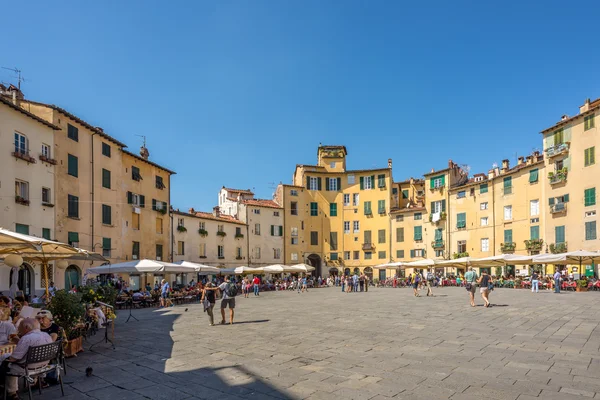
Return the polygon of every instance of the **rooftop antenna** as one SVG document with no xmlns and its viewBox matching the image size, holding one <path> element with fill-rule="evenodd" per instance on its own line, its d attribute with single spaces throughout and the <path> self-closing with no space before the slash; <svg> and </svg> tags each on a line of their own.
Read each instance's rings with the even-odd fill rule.
<svg viewBox="0 0 600 400">
<path fill-rule="evenodd" d="M 140 149 L 140 154 L 142 157 L 143 158 L 147 160 L 149 157 L 149 152 L 146 146 L 146 136 L 142 135 L 134 135 L 143 138 L 143 144 Z"/>
<path fill-rule="evenodd" d="M 21 75 L 22 70 L 19 69 L 15 67 L 15 68 L 2 67 L 2 69 L 8 70 L 14 72 L 16 75 L 17 73 L 18 85 L 18 89 L 21 90 L 21 82 L 25 82 L 25 78 Z"/>
<path fill-rule="evenodd" d="M 142 135 L 136 135 L 134 136 L 141 137 L 143 138 L 143 147 L 146 147 L 146 136 Z"/>
<path fill-rule="evenodd" d="M 270 189 L 276 189 L 277 187 L 275 183 L 276 182 L 269 182 L 268 184 Z"/>
</svg>

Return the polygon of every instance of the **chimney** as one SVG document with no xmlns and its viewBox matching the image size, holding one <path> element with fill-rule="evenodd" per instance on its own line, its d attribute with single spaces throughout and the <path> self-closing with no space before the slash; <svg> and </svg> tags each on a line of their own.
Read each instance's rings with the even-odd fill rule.
<svg viewBox="0 0 600 400">
<path fill-rule="evenodd" d="M 219 206 L 215 206 L 213 209 L 213 215 L 216 217 L 220 217 L 220 208 Z"/>
<path fill-rule="evenodd" d="M 454 164 L 452 160 L 450 159 L 449 158 L 448 164 L 448 168 L 451 169 L 454 167 Z"/>
<path fill-rule="evenodd" d="M 195 214 L 195 211 L 193 207 L 189 209 L 188 212 L 190 214 Z"/>
<path fill-rule="evenodd" d="M 565 121 L 565 120 L 569 119 L 569 116 L 565 114 L 566 115 L 562 115 L 561 120 L 561 121 Z"/>
<path fill-rule="evenodd" d="M 17 105 L 17 100 L 16 91 L 13 91 L 12 94 L 12 101 L 14 105 Z"/>
<path fill-rule="evenodd" d="M 508 171 L 509 167 L 509 161 L 508 159 L 504 159 L 503 161 L 502 159 L 502 167 L 501 172 L 504 173 Z"/>
<path fill-rule="evenodd" d="M 525 157 L 521 156 L 519 157 L 518 158 L 518 164 L 516 165 L 522 165 L 524 162 Z"/>
<path fill-rule="evenodd" d="M 145 146 L 141 146 L 140 151 L 140 155 L 143 159 L 148 160 L 149 156 L 149 152 L 147 148 Z"/>
<path fill-rule="evenodd" d="M 527 165 L 531 165 L 533 162 L 533 156 L 531 155 L 529 156 L 527 156 L 526 159 L 526 163 Z"/>
<path fill-rule="evenodd" d="M 388 168 L 391 169 L 392 167 L 392 160 L 390 157 L 388 160 Z"/>
<path fill-rule="evenodd" d="M 580 114 L 585 112 L 589 110 L 590 106 L 591 99 L 587 98 L 584 103 L 584 105 L 580 106 Z"/>
<path fill-rule="evenodd" d="M 496 176 L 495 171 L 495 169 L 490 169 L 488 172 L 488 179 L 491 180 Z"/>
</svg>

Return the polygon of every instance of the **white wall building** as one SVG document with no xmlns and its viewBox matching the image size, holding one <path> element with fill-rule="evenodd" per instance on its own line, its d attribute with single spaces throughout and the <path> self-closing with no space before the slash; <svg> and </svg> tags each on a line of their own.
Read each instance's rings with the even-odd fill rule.
<svg viewBox="0 0 600 400">
<path fill-rule="evenodd" d="M 30 113 L 15 105 L 7 98 L 0 96 L 0 147 L 3 151 L 0 162 L 0 227 L 17 232 L 50 239 L 55 239 L 54 196 L 55 192 L 54 177 L 55 172 L 54 149 L 54 131 L 60 131 L 58 127 Z M 26 295 L 41 294 L 45 286 L 40 265 L 27 261 L 17 272 L 19 289 Z M 3 265 L 0 269 L 0 291 L 8 292 L 13 271 Z"/>
<path fill-rule="evenodd" d="M 242 201 L 254 198 L 254 193 L 248 189 L 247 190 L 241 189 L 236 189 L 228 188 L 224 187 L 219 191 L 219 202 L 218 202 L 221 214 L 229 215 L 239 219 L 239 205 Z"/>
<path fill-rule="evenodd" d="M 272 200 L 256 199 L 242 200 L 238 205 L 239 215 L 239 219 L 247 224 L 249 236 L 248 241 L 250 259 L 249 266 L 258 267 L 284 263 L 283 220 L 283 208 Z"/>
</svg>

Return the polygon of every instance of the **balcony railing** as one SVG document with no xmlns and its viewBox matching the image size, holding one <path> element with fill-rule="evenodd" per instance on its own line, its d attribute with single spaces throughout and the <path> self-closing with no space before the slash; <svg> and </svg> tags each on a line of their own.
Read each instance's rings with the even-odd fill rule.
<svg viewBox="0 0 600 400">
<path fill-rule="evenodd" d="M 548 175 L 549 182 L 551 185 L 563 182 L 566 182 L 568 173 L 568 170 L 564 168 L 555 172 L 549 172 Z"/>
<path fill-rule="evenodd" d="M 18 150 L 13 152 L 12 151 L 12 156 L 16 157 L 15 158 L 23 160 L 29 163 L 36 163 L 36 160 L 32 157 L 29 155 L 29 151 L 26 151 Z"/>
<path fill-rule="evenodd" d="M 445 212 L 441 212 L 440 215 L 440 219 L 437 221 L 436 222 L 443 220 L 445 220 L 447 217 L 447 213 Z M 433 222 L 433 217 L 435 213 L 430 213 L 429 216 L 429 221 L 432 222 Z"/>
<path fill-rule="evenodd" d="M 40 160 L 47 163 L 54 165 L 57 165 L 57 161 L 54 159 L 48 157 L 42 154 L 40 154 L 39 157 Z"/>
<path fill-rule="evenodd" d="M 30 200 L 27 199 L 19 196 L 15 196 L 15 202 L 19 204 L 29 206 L 30 204 Z"/>
<path fill-rule="evenodd" d="M 526 249 L 529 251 L 541 251 L 543 247 L 543 239 L 529 239 L 531 240 L 526 240 L 524 241 Z"/>
<path fill-rule="evenodd" d="M 362 250 L 366 251 L 370 251 L 375 249 L 375 247 L 374 243 L 363 243 L 362 248 Z"/>
<path fill-rule="evenodd" d="M 560 203 L 555 203 L 554 205 L 550 207 L 550 210 L 551 214 L 562 213 L 567 211 L 567 204 L 563 202 L 558 202 Z"/>
<path fill-rule="evenodd" d="M 514 242 L 508 242 L 506 243 L 501 243 L 501 252 L 504 253 L 512 253 L 515 251 L 516 247 L 516 243 Z"/>
<path fill-rule="evenodd" d="M 545 151 L 548 157 L 550 158 L 555 157 L 559 155 L 568 153 L 569 149 L 569 144 L 568 142 L 566 143 L 561 143 L 548 148 Z"/>
<path fill-rule="evenodd" d="M 553 243 L 549 245 L 549 249 L 551 253 L 556 254 L 560 253 L 564 253 L 568 251 L 567 248 L 567 242 L 563 242 L 561 243 Z"/>
<path fill-rule="evenodd" d="M 445 247 L 445 244 L 443 240 L 435 240 L 431 242 L 431 245 L 433 249 L 440 249 Z"/>
</svg>

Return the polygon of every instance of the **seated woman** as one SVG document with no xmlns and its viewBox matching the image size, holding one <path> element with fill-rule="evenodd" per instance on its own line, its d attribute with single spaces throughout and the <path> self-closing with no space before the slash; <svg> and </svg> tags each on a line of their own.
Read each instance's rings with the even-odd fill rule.
<svg viewBox="0 0 600 400">
<path fill-rule="evenodd" d="M 0 307 L 0 345 L 4 345 L 10 343 L 10 336 L 16 334 L 17 331 L 14 325 L 10 319 L 10 309 L 7 307 Z"/>
<path fill-rule="evenodd" d="M 40 324 L 40 330 L 48 334 L 52 339 L 52 341 L 56 341 L 60 336 L 60 328 L 57 324 L 53 322 L 53 318 L 52 313 L 48 310 L 43 310 L 38 312 L 36 318 Z"/>
</svg>

